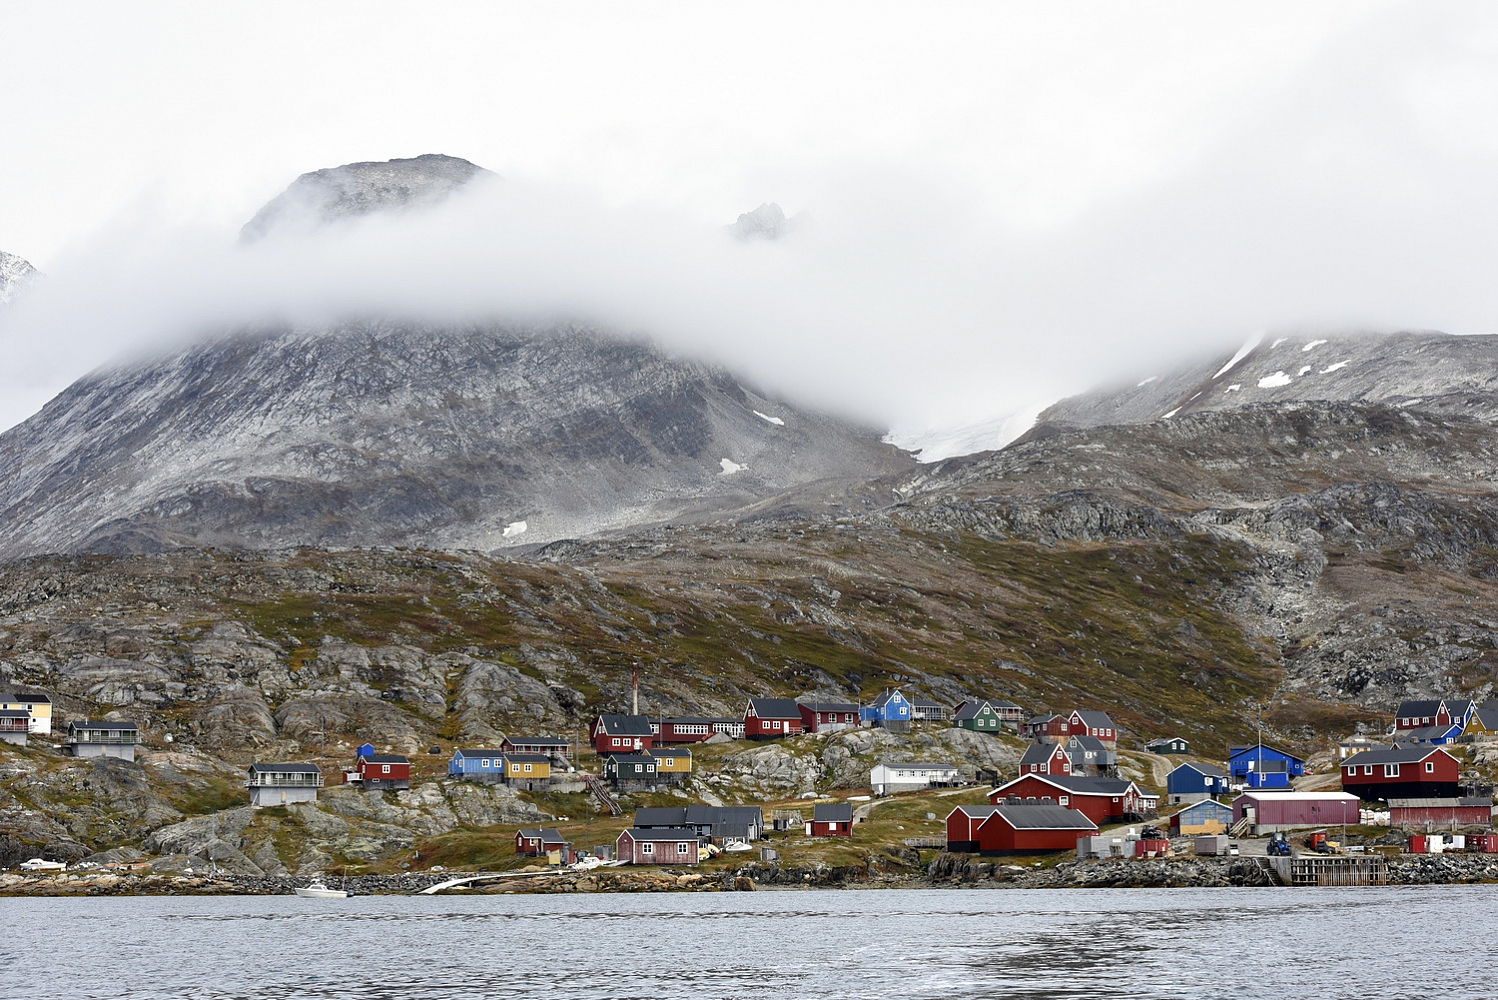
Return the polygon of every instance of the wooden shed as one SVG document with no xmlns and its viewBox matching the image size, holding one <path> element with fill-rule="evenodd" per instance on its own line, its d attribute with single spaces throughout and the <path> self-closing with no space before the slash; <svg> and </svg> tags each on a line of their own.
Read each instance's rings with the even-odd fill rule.
<svg viewBox="0 0 1498 1000">
<path fill-rule="evenodd" d="M 685 828 L 669 829 L 647 829 L 631 828 L 621 832 L 616 841 L 616 858 L 632 864 L 667 864 L 694 865 L 698 863 L 698 841 L 693 830 Z"/>
<path fill-rule="evenodd" d="M 852 804 L 846 802 L 818 804 L 814 806 L 812 819 L 807 825 L 806 833 L 814 837 L 837 836 L 852 837 L 854 821 Z"/>
</svg>

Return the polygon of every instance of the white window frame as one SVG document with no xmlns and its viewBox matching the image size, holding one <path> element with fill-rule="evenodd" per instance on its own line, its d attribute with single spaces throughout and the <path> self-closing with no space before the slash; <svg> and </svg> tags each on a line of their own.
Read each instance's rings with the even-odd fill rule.
<svg viewBox="0 0 1498 1000">
<path fill-rule="evenodd" d="M 532 771 L 532 764 L 526 763 L 523 768 L 524 772 L 528 773 Z"/>
<path fill-rule="evenodd" d="M 1424 764 L 1424 769 L 1426 773 L 1435 773 L 1435 765 L 1433 761 L 1426 761 Z"/>
<path fill-rule="evenodd" d="M 1384 765 L 1384 777 L 1400 777 L 1400 764 L 1396 763 L 1389 763 Z"/>
<path fill-rule="evenodd" d="M 678 855 L 685 855 L 689 854 L 690 846 L 688 842 L 679 842 L 676 846 Z"/>
<path fill-rule="evenodd" d="M 639 844 L 640 854 L 653 854 L 654 843 L 646 841 Z"/>
</svg>

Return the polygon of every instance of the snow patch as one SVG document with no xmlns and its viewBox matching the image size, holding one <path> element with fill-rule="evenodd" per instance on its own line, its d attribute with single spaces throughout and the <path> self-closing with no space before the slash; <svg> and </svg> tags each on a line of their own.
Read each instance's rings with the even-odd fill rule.
<svg viewBox="0 0 1498 1000">
<path fill-rule="evenodd" d="M 1236 383 L 1227 387 L 1226 392 L 1230 392 L 1237 391 L 1241 390 L 1241 384 Z"/>
<path fill-rule="evenodd" d="M 720 459 L 721 475 L 732 475 L 747 468 L 747 466 L 736 463 L 726 458 Z"/>
<path fill-rule="evenodd" d="M 776 426 L 784 426 L 784 421 L 782 418 L 771 416 L 756 410 L 753 410 L 754 415 Z"/>
<path fill-rule="evenodd" d="M 1285 342 L 1288 338 L 1284 337 L 1280 337 L 1273 341 L 1271 345 L 1271 350 L 1278 347 L 1281 344 Z"/>
<path fill-rule="evenodd" d="M 1288 385 L 1292 382 L 1292 378 L 1283 371 L 1277 371 L 1273 374 L 1259 379 L 1257 384 L 1259 388 L 1267 388 L 1278 387 Z"/>
<path fill-rule="evenodd" d="M 1312 371 L 1312 366 L 1307 365 L 1300 368 L 1297 374 L 1298 377 L 1304 376 L 1308 373 Z"/>
<path fill-rule="evenodd" d="M 508 524 L 503 530 L 502 537 L 507 538 L 515 537 L 525 533 L 528 527 L 527 521 L 523 520 L 519 520 Z"/>
<path fill-rule="evenodd" d="M 1318 373 L 1325 374 L 1334 372 L 1344 367 L 1351 362 L 1347 360 L 1332 364 Z"/>
<path fill-rule="evenodd" d="M 1319 339 L 1317 340 L 1313 340 L 1302 347 L 1302 352 L 1308 352 L 1320 345 L 1327 343 L 1328 341 L 1324 339 Z"/>
<path fill-rule="evenodd" d="M 1180 406 L 1163 414 L 1161 419 L 1170 419 L 1180 412 Z"/>
<path fill-rule="evenodd" d="M 1239 362 L 1256 348 L 1263 339 L 1263 331 L 1254 333 L 1237 352 L 1212 378 L 1217 378 L 1229 371 Z"/>
<path fill-rule="evenodd" d="M 1136 387 L 1142 387 L 1157 380 L 1160 376 L 1151 376 L 1136 384 Z"/>
</svg>

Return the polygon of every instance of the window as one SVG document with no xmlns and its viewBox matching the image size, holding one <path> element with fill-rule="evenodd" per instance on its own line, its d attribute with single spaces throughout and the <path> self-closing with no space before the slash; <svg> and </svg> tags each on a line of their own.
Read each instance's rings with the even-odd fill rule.
<svg viewBox="0 0 1498 1000">
<path fill-rule="evenodd" d="M 654 773 L 655 769 L 655 764 L 645 764 L 645 770 L 649 773 Z"/>
<path fill-rule="evenodd" d="M 770 727 L 773 730 L 781 730 L 781 722 L 777 720 L 771 722 Z"/>
<path fill-rule="evenodd" d="M 481 762 L 481 767 L 486 768 L 490 767 L 490 759 L 482 759 Z"/>
<path fill-rule="evenodd" d="M 674 758 L 663 758 L 661 763 L 663 767 L 670 767 L 674 766 Z"/>
<path fill-rule="evenodd" d="M 390 774 L 390 765 L 386 764 L 381 766 L 381 774 Z"/>
<path fill-rule="evenodd" d="M 1392 764 L 1384 764 L 1384 777 L 1398 777 L 1400 773 L 1400 765 L 1396 763 Z"/>
<path fill-rule="evenodd" d="M 1067 806 L 1069 802 L 1069 796 L 1065 795 L 1059 795 L 1058 798 L 1058 804 L 1062 806 Z"/>
<path fill-rule="evenodd" d="M 526 763 L 523 768 L 524 772 L 528 773 L 532 771 L 532 764 Z"/>
<path fill-rule="evenodd" d="M 677 853 L 680 855 L 687 855 L 690 850 L 690 843 L 682 842 L 676 845 Z"/>
<path fill-rule="evenodd" d="M 1356 771 L 1356 767 L 1349 766 L 1344 769 L 1346 776 L 1351 777 L 1355 775 Z"/>
<path fill-rule="evenodd" d="M 1425 771 L 1428 773 L 1434 773 L 1435 769 L 1434 761 L 1426 761 L 1424 767 Z"/>
<path fill-rule="evenodd" d="M 641 855 L 642 854 L 653 854 L 653 843 L 646 842 L 639 845 Z"/>
</svg>

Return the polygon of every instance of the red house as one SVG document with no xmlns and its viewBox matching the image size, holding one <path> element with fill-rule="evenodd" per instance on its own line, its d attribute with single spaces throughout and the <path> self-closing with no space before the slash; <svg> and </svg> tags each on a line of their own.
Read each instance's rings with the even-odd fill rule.
<svg viewBox="0 0 1498 1000">
<path fill-rule="evenodd" d="M 1147 818 L 1154 812 L 1152 799 L 1144 795 L 1133 782 L 1125 779 L 1033 774 L 1021 776 L 990 791 L 989 802 L 994 805 L 1004 803 L 1011 795 L 1026 802 L 1041 802 L 1048 799 L 1054 804 L 1079 811 L 1097 825 Z"/>
<path fill-rule="evenodd" d="M 379 791 L 394 789 L 406 789 L 410 787 L 410 760 L 403 755 L 377 754 L 367 744 L 360 749 L 354 768 L 344 770 L 344 779 L 346 783 L 358 785 L 366 790 Z"/>
<path fill-rule="evenodd" d="M 1078 839 L 1096 834 L 1098 825 L 1079 811 L 1054 804 L 1007 799 L 991 807 L 992 813 L 976 825 L 978 853 L 985 855 L 1033 854 L 1075 850 Z"/>
<path fill-rule="evenodd" d="M 1066 737 L 1067 719 L 1063 716 L 1052 714 L 1035 715 L 1020 726 L 1021 735 L 1040 740 L 1048 740 L 1065 742 Z"/>
<path fill-rule="evenodd" d="M 658 744 L 681 744 L 705 741 L 715 733 L 714 724 L 720 720 L 707 717 L 682 717 L 680 718 L 662 718 L 651 721 L 650 726 Z"/>
<path fill-rule="evenodd" d="M 1396 745 L 1388 748 L 1360 752 L 1343 760 L 1341 779 L 1343 790 L 1354 794 L 1366 801 L 1394 798 L 1455 798 L 1459 793 L 1459 762 L 1442 747 L 1427 745 Z"/>
<path fill-rule="evenodd" d="M 807 833 L 814 837 L 837 836 L 846 836 L 851 837 L 854 823 L 852 803 L 841 803 L 819 804 L 814 806 L 812 819 L 808 825 Z"/>
<path fill-rule="evenodd" d="M 1073 774 L 1070 756 L 1063 745 L 1055 743 L 1038 743 L 1027 748 L 1019 764 L 1019 772 L 1021 776 L 1028 774 L 1067 775 Z"/>
<path fill-rule="evenodd" d="M 555 829 L 519 829 L 515 836 L 515 851 L 517 855 L 532 856 L 544 855 L 552 850 L 561 850 L 566 848 L 567 844 L 560 832 Z"/>
<path fill-rule="evenodd" d="M 590 726 L 589 737 L 597 753 L 637 752 L 650 749 L 656 741 L 656 736 L 647 717 L 622 715 L 599 715 Z"/>
<path fill-rule="evenodd" d="M 777 738 L 803 732 L 801 711 L 794 699 L 774 698 L 750 698 L 744 716 L 745 736 L 749 738 Z"/>
<path fill-rule="evenodd" d="M 632 864 L 677 864 L 694 865 L 698 863 L 698 846 L 697 835 L 694 830 L 685 828 L 665 829 L 642 829 L 634 828 L 622 831 L 616 841 L 616 858 Z"/>
<path fill-rule="evenodd" d="M 952 852 L 976 853 L 979 849 L 977 829 L 979 825 L 991 815 L 997 807 L 993 805 L 958 805 L 946 818 L 947 851 Z"/>
<path fill-rule="evenodd" d="M 850 703 L 813 701 L 798 703 L 803 731 L 810 733 L 836 731 L 860 726 L 860 710 L 858 705 Z"/>
<path fill-rule="evenodd" d="M 1117 730 L 1111 719 L 1105 712 L 1075 710 L 1066 718 L 1065 729 L 1065 736 L 1091 736 L 1107 744 L 1116 745 Z"/>
</svg>

